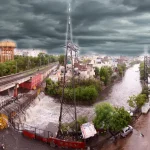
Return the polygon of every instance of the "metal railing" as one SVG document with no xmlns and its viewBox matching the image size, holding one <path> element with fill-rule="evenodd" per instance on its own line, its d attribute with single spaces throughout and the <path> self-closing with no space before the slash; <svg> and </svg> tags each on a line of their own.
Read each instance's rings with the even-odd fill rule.
<svg viewBox="0 0 150 150">
<path fill-rule="evenodd" d="M 53 137 L 53 133 L 50 131 L 45 130 L 34 127 L 31 126 L 23 123 L 14 122 L 12 119 L 11 124 L 15 130 L 21 132 L 25 130 L 30 132 L 34 134 L 36 135 L 34 136 L 40 136 L 44 138 L 48 138 Z"/>
</svg>

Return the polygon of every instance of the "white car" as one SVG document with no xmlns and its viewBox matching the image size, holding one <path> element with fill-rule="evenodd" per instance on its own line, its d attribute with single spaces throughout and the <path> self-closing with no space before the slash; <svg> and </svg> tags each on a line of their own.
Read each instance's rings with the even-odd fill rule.
<svg viewBox="0 0 150 150">
<path fill-rule="evenodd" d="M 129 133 L 133 132 L 133 127 L 129 125 L 128 126 L 122 129 L 121 134 L 122 137 L 126 137 Z"/>
</svg>

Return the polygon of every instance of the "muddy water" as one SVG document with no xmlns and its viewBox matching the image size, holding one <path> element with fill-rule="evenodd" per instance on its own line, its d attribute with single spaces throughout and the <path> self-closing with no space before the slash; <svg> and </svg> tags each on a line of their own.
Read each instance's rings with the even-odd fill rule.
<svg viewBox="0 0 150 150">
<path fill-rule="evenodd" d="M 123 78 L 123 79 L 107 90 L 105 92 L 103 95 L 104 99 L 101 101 L 106 101 L 118 106 L 123 106 L 127 109 L 129 109 L 127 102 L 129 96 L 136 95 L 140 93 L 142 89 L 140 82 L 139 67 L 139 65 L 135 65 L 135 66 L 128 69 L 125 74 Z M 52 97 L 44 96 L 43 97 L 36 105 L 36 106 L 29 108 L 26 112 L 26 116 L 23 122 L 28 124 L 34 126 L 44 129 L 46 129 L 44 128 L 50 129 L 51 125 L 51 123 L 56 124 L 58 124 L 58 121 L 60 113 L 60 104 L 55 102 Z M 86 107 L 77 107 L 77 115 L 80 116 L 80 115 L 87 116 L 91 120 L 92 117 L 94 113 L 94 106 L 88 107 L 84 106 Z M 66 116 L 66 121 L 69 122 L 69 116 Z M 69 111 L 73 111 L 73 109 Z"/>
<path fill-rule="evenodd" d="M 122 80 L 118 81 L 115 85 L 105 90 L 105 91 L 102 95 L 102 101 L 110 102 L 111 103 L 116 106 L 123 106 L 127 109 L 129 109 L 129 107 L 127 101 L 128 100 L 130 96 L 139 94 L 142 90 L 142 87 L 140 82 L 140 78 L 139 65 L 137 64 L 130 68 L 126 71 L 124 76 Z"/>
</svg>

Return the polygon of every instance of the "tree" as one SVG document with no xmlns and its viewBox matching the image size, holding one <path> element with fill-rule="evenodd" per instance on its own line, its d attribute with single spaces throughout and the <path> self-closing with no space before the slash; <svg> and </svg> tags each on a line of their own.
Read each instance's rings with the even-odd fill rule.
<svg viewBox="0 0 150 150">
<path fill-rule="evenodd" d="M 114 135 L 113 133 L 114 131 L 117 132 L 119 131 L 128 125 L 131 120 L 130 114 L 123 108 L 125 107 L 117 108 L 119 107 L 114 107 L 110 104 L 105 102 L 97 105 L 96 106 L 95 110 L 96 116 L 93 121 L 95 126 L 97 129 L 102 128 L 106 130 L 110 130 L 108 131 L 113 135 Z"/>
<path fill-rule="evenodd" d="M 50 55 L 46 54 L 41 53 L 37 56 L 39 57 L 23 56 L 19 56 L 15 55 L 14 58 L 14 60 L 9 61 L 2 63 L 0 63 L 0 76 L 8 75 L 14 73 L 16 73 L 16 63 L 17 65 L 17 72 L 24 71 L 28 69 L 33 69 L 31 68 L 39 67 L 40 63 L 41 65 L 45 65 L 49 63 L 57 61 L 57 57 L 52 55 L 48 56 Z"/>
<path fill-rule="evenodd" d="M 125 107 L 118 108 L 117 106 L 115 109 L 115 113 L 114 113 L 112 118 L 111 119 L 110 124 L 110 128 L 112 131 L 116 131 L 116 132 L 120 131 L 125 127 L 128 125 L 131 120 L 131 116 L 130 115 L 124 108 Z"/>
<path fill-rule="evenodd" d="M 140 94 L 137 96 L 131 96 L 129 100 L 128 101 L 130 107 L 136 108 L 140 108 L 144 105 L 147 100 L 146 98 L 147 98 L 145 94 Z"/>
<path fill-rule="evenodd" d="M 94 73 L 95 71 L 95 76 L 98 77 L 100 73 L 99 68 L 97 67 L 95 67 Z"/>
<path fill-rule="evenodd" d="M 130 107 L 131 107 L 135 108 L 136 106 L 136 102 L 135 104 L 136 99 L 135 101 L 136 97 L 134 94 L 133 96 L 129 97 L 129 100 L 127 101 Z"/>
<path fill-rule="evenodd" d="M 102 68 L 101 66 L 100 73 L 99 72 L 101 81 L 103 81 L 105 85 L 106 86 L 111 80 L 112 71 L 111 67 L 105 66 L 103 66 Z"/>
<path fill-rule="evenodd" d="M 144 86 L 142 90 L 141 94 L 145 94 L 148 95 L 149 91 L 148 93 L 148 86 Z"/>
<path fill-rule="evenodd" d="M 50 95 L 55 96 L 57 95 L 58 84 L 54 82 L 50 79 L 47 79 L 46 82 L 46 93 Z"/>
<path fill-rule="evenodd" d="M 64 60 L 65 56 L 64 55 L 60 55 L 58 59 L 59 63 L 62 65 L 64 65 Z"/>
<path fill-rule="evenodd" d="M 106 102 L 96 105 L 95 110 L 96 116 L 93 121 L 96 128 L 98 129 L 100 128 L 109 129 L 110 125 L 110 121 L 113 116 L 113 115 L 115 112 L 115 111 L 114 107 L 110 104 Z"/>
<path fill-rule="evenodd" d="M 141 62 L 140 65 L 139 69 L 140 71 L 140 79 L 143 80 L 144 80 L 144 62 Z"/>
<path fill-rule="evenodd" d="M 122 76 L 124 71 L 125 71 L 126 67 L 126 64 L 118 64 L 117 66 L 119 74 L 120 75 Z"/>
</svg>

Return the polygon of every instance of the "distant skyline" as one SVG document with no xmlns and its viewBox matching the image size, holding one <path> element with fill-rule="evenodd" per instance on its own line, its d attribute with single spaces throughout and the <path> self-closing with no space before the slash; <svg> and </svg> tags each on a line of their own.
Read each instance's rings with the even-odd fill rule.
<svg viewBox="0 0 150 150">
<path fill-rule="evenodd" d="M 72 0 L 72 15 L 73 37 L 74 42 L 79 44 L 80 50 L 80 54 L 83 55 L 97 54 L 116 55 L 126 55 L 135 56 L 143 54 L 145 51 L 150 52 L 149 48 L 150 44 L 150 1 L 148 0 Z M 66 30 L 67 16 L 67 5 L 68 0 L 0 0 L 0 40 L 9 39 L 14 40 L 17 44 L 17 49 L 38 49 L 45 50 L 51 54 L 63 54 L 64 50 Z"/>
</svg>

